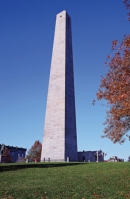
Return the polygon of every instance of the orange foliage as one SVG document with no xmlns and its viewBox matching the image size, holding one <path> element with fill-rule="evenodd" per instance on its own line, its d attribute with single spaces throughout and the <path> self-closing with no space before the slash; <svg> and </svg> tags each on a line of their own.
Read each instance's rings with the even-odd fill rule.
<svg viewBox="0 0 130 199">
<path fill-rule="evenodd" d="M 27 155 L 26 158 L 34 161 L 39 162 L 41 158 L 41 154 L 42 146 L 41 142 L 38 140 L 36 140 L 33 145 L 29 150 Z"/>
<path fill-rule="evenodd" d="M 106 134 L 101 137 L 107 137 L 113 141 L 114 143 L 118 142 L 121 143 L 125 141 L 124 135 L 128 136 L 129 137 L 127 133 L 130 129 L 130 35 L 126 36 L 124 36 L 124 38 L 120 46 L 118 46 L 118 41 L 116 40 L 112 42 L 112 49 L 115 53 L 113 57 L 109 55 L 107 57 L 107 62 L 104 63 L 109 67 L 108 73 L 103 77 L 102 76 L 100 87 L 97 93 L 97 99 L 99 100 L 103 99 L 107 100 L 107 103 L 110 108 L 109 111 L 106 112 L 107 114 L 105 123 L 106 127 L 104 130 L 104 134 Z M 123 1 L 125 4 L 127 9 L 130 9 L 130 0 L 125 0 Z"/>
<path fill-rule="evenodd" d="M 107 100 L 107 104 L 110 106 L 110 110 L 108 111 L 107 112 L 106 122 L 104 123 L 108 126 L 104 129 L 105 136 L 102 137 L 107 137 L 111 139 L 114 143 L 118 142 L 122 143 L 125 139 L 124 140 L 123 135 L 127 133 L 130 129 L 130 35 L 126 36 L 125 36 L 121 45 L 119 48 L 115 47 L 114 50 L 116 51 L 114 57 L 110 58 L 109 57 L 110 61 L 106 63 L 108 64 L 109 70 L 105 77 L 102 77 L 100 87 L 97 93 L 97 98 L 98 100 L 103 99 Z"/>
<path fill-rule="evenodd" d="M 123 4 L 124 3 L 127 10 L 130 10 L 130 0 L 123 0 Z M 128 14 L 128 19 L 130 22 L 130 11 Z"/>
<path fill-rule="evenodd" d="M 10 156 L 10 151 L 6 148 L 5 147 L 3 155 L 4 157 L 4 162 L 7 163 L 11 163 L 12 161 L 12 160 Z"/>
</svg>

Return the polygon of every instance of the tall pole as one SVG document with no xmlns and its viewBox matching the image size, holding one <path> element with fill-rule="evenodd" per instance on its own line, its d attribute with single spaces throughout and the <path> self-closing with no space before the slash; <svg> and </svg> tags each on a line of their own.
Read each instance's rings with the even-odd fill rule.
<svg viewBox="0 0 130 199">
<path fill-rule="evenodd" d="M 98 150 L 97 152 L 97 163 L 98 161 Z"/>
</svg>

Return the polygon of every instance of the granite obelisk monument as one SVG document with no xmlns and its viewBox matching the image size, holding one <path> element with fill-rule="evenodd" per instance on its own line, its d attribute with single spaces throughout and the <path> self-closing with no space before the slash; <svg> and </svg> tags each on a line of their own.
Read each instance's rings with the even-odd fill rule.
<svg viewBox="0 0 130 199">
<path fill-rule="evenodd" d="M 51 66 L 49 84 L 47 101 L 46 110 L 43 139 L 42 148 L 41 161 L 78 161 L 77 152 L 77 141 L 76 124 L 75 101 L 74 83 L 73 64 L 72 40 L 71 29 L 71 19 L 65 10 L 60 13 L 56 15 L 56 20 L 55 31 L 53 48 Z"/>
</svg>

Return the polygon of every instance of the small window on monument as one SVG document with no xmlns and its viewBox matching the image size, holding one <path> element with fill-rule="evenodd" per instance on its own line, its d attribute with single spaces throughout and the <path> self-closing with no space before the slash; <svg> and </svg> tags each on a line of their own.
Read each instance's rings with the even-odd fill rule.
<svg viewBox="0 0 130 199">
<path fill-rule="evenodd" d="M 60 17 L 62 17 L 61 15 Z"/>
</svg>

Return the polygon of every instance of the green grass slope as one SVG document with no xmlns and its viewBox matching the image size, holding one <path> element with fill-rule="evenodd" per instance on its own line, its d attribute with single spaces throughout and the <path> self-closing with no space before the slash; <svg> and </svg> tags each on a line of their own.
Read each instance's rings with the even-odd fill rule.
<svg viewBox="0 0 130 199">
<path fill-rule="evenodd" d="M 0 172 L 0 199 L 31 199 L 35 198 L 40 199 L 71 199 L 75 198 L 80 199 L 87 199 L 104 198 L 115 199 L 130 198 L 130 163 L 123 163 L 118 162 L 114 163 L 82 163 L 84 164 L 76 163 L 68 164 L 63 163 L 59 164 L 55 163 L 51 164 L 36 164 L 27 164 L 34 168 L 26 168 L 18 169 L 15 167 L 14 169 Z"/>
</svg>

